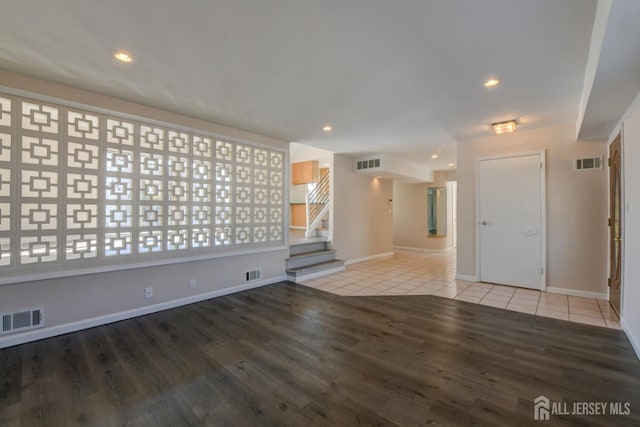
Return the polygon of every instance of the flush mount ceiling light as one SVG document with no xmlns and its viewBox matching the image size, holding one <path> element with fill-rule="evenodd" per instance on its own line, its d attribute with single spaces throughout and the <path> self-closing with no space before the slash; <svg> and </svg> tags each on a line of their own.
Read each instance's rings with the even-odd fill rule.
<svg viewBox="0 0 640 427">
<path fill-rule="evenodd" d="M 323 126 L 322 130 L 327 133 L 332 131 L 332 126 L 330 125 L 326 125 L 324 126 Z"/>
<path fill-rule="evenodd" d="M 484 83 L 484 86 L 488 88 L 496 86 L 499 84 L 499 80 L 494 78 L 491 78 Z"/>
<path fill-rule="evenodd" d="M 133 58 L 132 57 L 128 52 L 124 51 L 118 51 L 114 53 L 115 60 L 116 59 L 121 62 L 128 63 L 132 62 Z"/>
<path fill-rule="evenodd" d="M 510 133 L 515 132 L 517 125 L 516 121 L 515 120 L 511 120 L 509 121 L 501 122 L 492 124 L 492 129 L 495 134 L 499 134 Z"/>
</svg>

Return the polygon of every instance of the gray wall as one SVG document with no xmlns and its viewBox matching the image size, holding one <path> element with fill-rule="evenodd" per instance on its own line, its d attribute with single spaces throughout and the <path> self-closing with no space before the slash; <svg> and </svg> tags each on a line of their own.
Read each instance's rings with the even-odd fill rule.
<svg viewBox="0 0 640 427">
<path fill-rule="evenodd" d="M 605 154 L 606 145 L 601 142 L 575 141 L 575 127 L 570 125 L 557 127 L 517 132 L 509 135 L 491 136 L 458 143 L 458 241 L 457 274 L 475 277 L 478 273 L 476 262 L 476 161 L 482 157 L 546 149 L 547 238 L 547 286 L 572 290 L 597 293 L 606 296 L 607 288 L 607 177 L 606 170 L 581 172 L 573 172 L 573 159 L 580 157 L 596 156 Z"/>
<path fill-rule="evenodd" d="M 335 155 L 333 163 L 332 185 L 333 193 L 333 239 L 334 247 L 337 251 L 337 257 L 349 261 L 391 253 L 393 249 L 393 215 L 388 202 L 393 196 L 393 184 L 391 180 L 377 178 L 367 175 L 354 173 L 354 159 L 344 155 Z"/>
</svg>

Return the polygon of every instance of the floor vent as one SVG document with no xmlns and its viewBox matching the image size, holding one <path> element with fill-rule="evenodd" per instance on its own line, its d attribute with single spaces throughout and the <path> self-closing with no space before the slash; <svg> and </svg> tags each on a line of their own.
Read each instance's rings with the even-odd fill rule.
<svg viewBox="0 0 640 427">
<path fill-rule="evenodd" d="M 255 269 L 257 270 L 252 270 L 245 273 L 245 282 L 251 282 L 262 279 L 261 278 L 261 270 L 259 269 Z"/>
<path fill-rule="evenodd" d="M 43 327 L 44 325 L 43 308 L 33 308 L 35 309 L 24 310 L 12 313 L 4 313 L 0 314 L 0 318 L 2 319 L 2 327 L 0 331 L 0 334 L 6 334 L 14 332 Z"/>
<path fill-rule="evenodd" d="M 603 169 L 603 163 L 604 165 L 603 157 L 600 156 L 596 157 L 583 158 L 575 159 L 574 166 L 574 170 L 576 171 L 599 170 Z"/>
</svg>

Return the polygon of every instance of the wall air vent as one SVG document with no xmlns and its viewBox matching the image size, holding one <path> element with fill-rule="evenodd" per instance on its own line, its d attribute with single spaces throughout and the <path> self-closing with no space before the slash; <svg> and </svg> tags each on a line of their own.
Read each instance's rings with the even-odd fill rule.
<svg viewBox="0 0 640 427">
<path fill-rule="evenodd" d="M 356 163 L 356 170 L 359 171 L 373 169 L 380 169 L 382 164 L 381 159 L 379 158 L 370 158 L 372 159 L 367 159 L 357 160 Z"/>
<path fill-rule="evenodd" d="M 37 328 L 44 327 L 43 307 L 30 309 L 17 311 L 12 313 L 4 313 L 0 314 L 1 324 L 0 335 Z"/>
<path fill-rule="evenodd" d="M 261 270 L 259 269 L 255 269 L 257 270 L 252 270 L 245 273 L 245 282 L 251 282 L 256 281 L 261 279 Z"/>
<path fill-rule="evenodd" d="M 604 160 L 602 156 L 598 156 L 596 157 L 592 157 L 575 159 L 574 164 L 574 171 L 602 170 L 604 165 Z"/>
</svg>

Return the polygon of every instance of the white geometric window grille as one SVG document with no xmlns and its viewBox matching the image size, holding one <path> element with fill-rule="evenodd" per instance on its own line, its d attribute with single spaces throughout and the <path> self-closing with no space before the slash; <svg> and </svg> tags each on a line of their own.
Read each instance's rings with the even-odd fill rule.
<svg viewBox="0 0 640 427">
<path fill-rule="evenodd" d="M 188 224 L 188 220 L 187 207 L 185 206 L 169 206 L 168 215 L 168 225 L 173 226 L 184 226 Z"/>
<path fill-rule="evenodd" d="M 79 142 L 69 142 L 67 145 L 67 166 L 77 168 L 96 170 L 99 170 L 99 147 L 94 145 L 86 144 Z"/>
<path fill-rule="evenodd" d="M 66 259 L 71 260 L 93 258 L 97 257 L 97 234 L 70 234 L 66 236 Z"/>
<path fill-rule="evenodd" d="M 192 239 L 192 248 L 206 248 L 211 246 L 211 233 L 210 229 L 206 228 L 207 229 L 194 229 Z"/>
<path fill-rule="evenodd" d="M 53 139 L 38 138 L 27 136 L 23 136 L 22 141 L 22 164 L 29 164 L 53 166 L 58 166 L 58 141 Z"/>
<path fill-rule="evenodd" d="M 58 198 L 58 176 L 56 172 L 29 170 L 22 170 L 22 197 L 39 198 Z"/>
<path fill-rule="evenodd" d="M 108 256 L 124 255 L 128 255 L 132 253 L 131 240 L 131 232 L 114 232 L 112 233 L 106 233 L 104 242 L 105 248 L 105 255 Z"/>
<path fill-rule="evenodd" d="M 97 199 L 99 195 L 98 176 L 94 175 L 79 174 L 73 173 L 67 173 L 67 198 L 72 199 Z"/>
<path fill-rule="evenodd" d="M 202 203 L 202 204 L 211 202 L 211 193 L 212 189 L 211 184 L 204 182 L 194 182 L 192 187 L 192 191 L 191 193 L 194 203 Z"/>
<path fill-rule="evenodd" d="M 94 204 L 68 204 L 66 207 L 66 228 L 70 230 L 83 229 L 96 229 L 98 226 L 98 206 Z"/>
<path fill-rule="evenodd" d="M 197 157 L 203 157 L 208 159 L 212 158 L 213 147 L 212 140 L 208 138 L 195 135 L 193 138 L 193 155 Z"/>
<path fill-rule="evenodd" d="M 184 229 L 178 230 L 168 230 L 167 247 L 168 250 L 183 250 L 188 248 L 188 231 Z"/>
<path fill-rule="evenodd" d="M 141 205 L 139 212 L 139 226 L 144 227 L 161 227 L 163 224 L 163 207 L 158 205 Z"/>
<path fill-rule="evenodd" d="M 112 148 L 107 148 L 107 163 L 106 167 L 108 172 L 121 173 L 125 173 L 129 174 L 133 172 L 134 152 L 127 150 L 123 150 Z"/>
<path fill-rule="evenodd" d="M 164 156 L 158 154 L 146 153 L 141 153 L 141 158 L 140 173 L 144 175 L 160 176 L 164 176 L 164 171 L 163 167 L 164 163 Z"/>
<path fill-rule="evenodd" d="M 4 133 L 0 133 L 0 162 L 11 162 L 11 135 Z"/>
<path fill-rule="evenodd" d="M 230 245 L 231 243 L 231 239 L 232 233 L 230 228 L 229 227 L 226 227 L 222 228 L 216 228 L 215 231 L 215 245 L 217 246 L 226 245 Z"/>
<path fill-rule="evenodd" d="M 8 203 L 0 203 L 0 232 L 10 230 L 11 209 L 11 204 L 7 202 Z"/>
<path fill-rule="evenodd" d="M 54 263 L 55 270 L 64 273 L 67 261 L 72 269 L 123 265 L 198 254 L 223 253 L 236 247 L 277 246 L 282 245 L 284 229 L 284 192 L 285 156 L 282 151 L 231 141 L 177 128 L 170 124 L 148 123 L 143 119 L 132 120 L 79 108 L 72 108 L 10 95 L 0 95 L 0 265 L 7 277 L 48 271 Z"/>
<path fill-rule="evenodd" d="M 7 266 L 11 264 L 11 246 L 9 237 L 0 237 L 0 266 Z"/>
<path fill-rule="evenodd" d="M 267 227 L 265 226 L 256 226 L 254 229 L 254 242 L 260 243 L 268 241 L 267 240 Z"/>
<path fill-rule="evenodd" d="M 139 235 L 139 253 L 152 253 L 161 252 L 163 249 L 163 231 L 159 230 L 142 230 Z"/>
<path fill-rule="evenodd" d="M 11 107 L 12 103 L 10 98 L 0 97 L 0 126 L 7 126 L 7 127 L 11 126 Z"/>
<path fill-rule="evenodd" d="M 145 179 L 140 179 L 140 201 L 159 201 L 163 200 L 163 181 L 159 180 Z"/>
<path fill-rule="evenodd" d="M 169 151 L 175 153 L 185 154 L 189 154 L 190 143 L 190 139 L 188 134 L 180 132 L 168 131 Z"/>
<path fill-rule="evenodd" d="M 110 201 L 113 200 L 128 201 L 132 200 L 132 187 L 133 183 L 131 178 L 110 177 L 108 176 L 105 181 L 106 199 Z"/>
<path fill-rule="evenodd" d="M 21 230 L 53 230 L 57 229 L 57 212 L 58 206 L 57 204 L 35 203 L 23 203 L 21 206 Z"/>
<path fill-rule="evenodd" d="M 9 197 L 11 194 L 11 169 L 0 168 L 0 197 Z"/>
<path fill-rule="evenodd" d="M 22 102 L 22 129 L 27 130 L 45 133 L 58 133 L 58 108 L 46 105 L 27 102 Z"/>
<path fill-rule="evenodd" d="M 134 144 L 134 125 L 128 122 L 111 119 L 107 119 L 107 142 L 114 144 L 117 144 L 133 146 Z"/>
<path fill-rule="evenodd" d="M 130 228 L 132 225 L 132 205 L 105 205 L 105 227 L 110 228 Z"/>
<path fill-rule="evenodd" d="M 68 111 L 67 114 L 68 125 L 67 136 L 81 138 L 91 140 L 98 140 L 99 136 L 99 125 L 98 127 L 99 120 L 98 116 L 92 114 L 76 112 L 77 111 Z"/>
<path fill-rule="evenodd" d="M 147 149 L 164 150 L 164 136 L 165 134 L 163 129 L 153 127 L 145 126 L 141 126 L 140 129 L 141 136 L 140 139 L 140 148 Z"/>
<path fill-rule="evenodd" d="M 250 239 L 251 231 L 249 227 L 237 227 L 235 237 L 236 243 L 241 244 L 243 244 L 250 243 Z"/>
<path fill-rule="evenodd" d="M 21 264 L 46 263 L 56 261 L 58 257 L 57 248 L 57 236 L 53 235 L 41 235 L 39 236 L 28 236 L 20 238 L 21 258 Z"/>
</svg>

